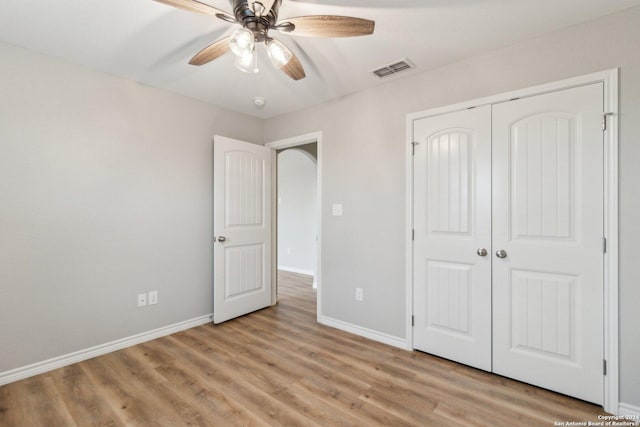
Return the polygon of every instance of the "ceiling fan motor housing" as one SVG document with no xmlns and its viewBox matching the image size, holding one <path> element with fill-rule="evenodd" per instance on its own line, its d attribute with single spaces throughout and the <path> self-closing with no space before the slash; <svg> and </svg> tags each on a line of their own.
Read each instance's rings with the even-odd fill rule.
<svg viewBox="0 0 640 427">
<path fill-rule="evenodd" d="M 257 15 L 250 6 L 248 0 L 232 0 L 233 12 L 236 19 L 243 27 L 253 32 L 256 42 L 262 42 L 269 39 L 268 34 L 269 29 L 275 25 L 278 17 L 278 10 L 283 0 L 275 0 L 272 7 L 268 12 L 261 16 Z"/>
</svg>

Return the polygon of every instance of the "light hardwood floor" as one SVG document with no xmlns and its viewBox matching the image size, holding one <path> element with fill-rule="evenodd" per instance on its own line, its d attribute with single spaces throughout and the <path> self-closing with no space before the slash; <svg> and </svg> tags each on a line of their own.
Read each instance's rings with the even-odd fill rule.
<svg viewBox="0 0 640 427">
<path fill-rule="evenodd" d="M 0 387 L 0 426 L 191 426 L 447 426 L 452 425 L 513 426 L 552 426 L 554 421 L 577 421 L 596 420 L 602 409 L 590 404 L 418 352 L 404 351 L 317 324 L 315 320 L 315 295 L 308 277 L 280 272 L 278 305 L 220 325 L 205 325 Z"/>
</svg>

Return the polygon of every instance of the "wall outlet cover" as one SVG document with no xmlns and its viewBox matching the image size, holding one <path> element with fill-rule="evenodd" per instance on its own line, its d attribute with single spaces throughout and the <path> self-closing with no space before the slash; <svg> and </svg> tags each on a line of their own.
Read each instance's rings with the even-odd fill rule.
<svg viewBox="0 0 640 427">
<path fill-rule="evenodd" d="M 332 207 L 332 215 L 335 216 L 342 216 L 343 214 L 343 205 L 341 204 L 333 204 Z"/>
<path fill-rule="evenodd" d="M 139 294 L 137 298 L 137 306 L 139 307 L 146 306 L 147 304 L 147 294 L 145 293 L 141 293 L 143 294 Z"/>
</svg>

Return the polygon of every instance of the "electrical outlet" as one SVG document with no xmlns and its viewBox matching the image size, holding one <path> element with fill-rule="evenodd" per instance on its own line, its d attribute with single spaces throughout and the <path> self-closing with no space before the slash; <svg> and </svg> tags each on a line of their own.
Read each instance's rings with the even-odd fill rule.
<svg viewBox="0 0 640 427">
<path fill-rule="evenodd" d="M 146 306 L 147 304 L 147 294 L 145 293 L 141 293 L 143 294 L 139 294 L 137 298 L 137 303 L 138 307 Z"/>
<path fill-rule="evenodd" d="M 355 299 L 358 301 L 363 301 L 363 288 L 356 288 L 355 291 Z"/>
<path fill-rule="evenodd" d="M 332 207 L 332 215 L 335 216 L 342 216 L 343 214 L 343 208 L 342 204 L 333 204 Z"/>
<path fill-rule="evenodd" d="M 148 304 L 150 305 L 154 305 L 158 303 L 158 291 L 150 291 L 148 294 Z"/>
</svg>

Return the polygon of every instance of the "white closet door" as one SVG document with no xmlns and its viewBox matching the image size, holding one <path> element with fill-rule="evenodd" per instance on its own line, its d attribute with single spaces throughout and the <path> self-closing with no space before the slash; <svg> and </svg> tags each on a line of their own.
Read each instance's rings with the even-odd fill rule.
<svg viewBox="0 0 640 427">
<path fill-rule="evenodd" d="M 271 169 L 273 150 L 265 147 L 215 135 L 214 140 L 214 233 L 216 233 L 216 242 L 214 246 L 214 322 L 219 323 L 271 305 Z"/>
<path fill-rule="evenodd" d="M 494 105 L 493 115 L 493 368 L 496 373 L 596 403 L 603 402 L 603 133 L 602 129 L 603 86 L 599 83 Z M 498 257 L 495 252 L 503 250 L 505 257 Z"/>
<path fill-rule="evenodd" d="M 414 164 L 414 260 L 414 348 L 485 370 L 491 370 L 491 128 L 491 108 L 486 106 L 419 120 L 414 123 L 414 141 L 418 143 L 415 147 Z M 486 249 L 487 255 L 478 255 L 478 249 Z"/>
</svg>

